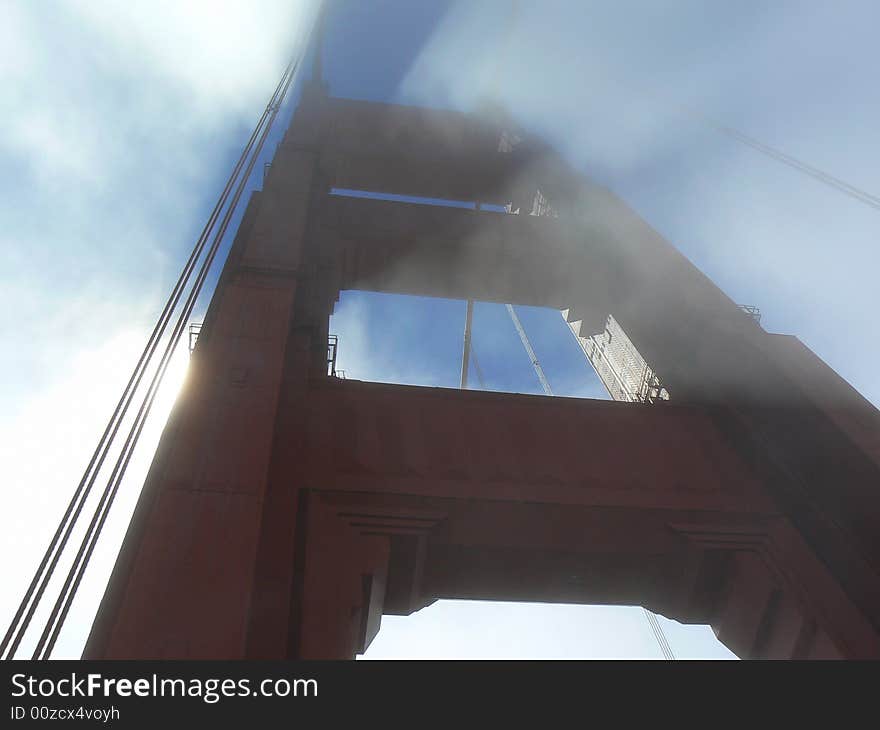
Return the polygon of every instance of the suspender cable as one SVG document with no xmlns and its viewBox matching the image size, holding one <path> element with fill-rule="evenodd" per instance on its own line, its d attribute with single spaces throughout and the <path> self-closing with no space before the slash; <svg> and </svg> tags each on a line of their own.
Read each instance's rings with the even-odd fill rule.
<svg viewBox="0 0 880 730">
<path fill-rule="evenodd" d="M 261 129 L 265 124 L 282 88 L 279 82 L 266 110 L 252 133 L 200 235 L 156 323 L 92 455 L 80 481 L 27 589 L 0 645 L 0 658 L 11 658 L 19 646 L 77 521 L 107 454 L 160 341 L 210 235 Z"/>
<path fill-rule="evenodd" d="M 480 366 L 478 361 L 476 349 L 471 341 L 471 354 L 473 359 L 473 363 L 474 367 L 480 387 L 483 391 L 486 389 L 484 377 Z"/>
<path fill-rule="evenodd" d="M 496 95 L 498 90 L 501 67 L 501 60 L 506 57 L 518 11 L 518 2 L 513 0 L 504 33 L 502 50 L 494 55 L 495 60 L 489 84 L 490 93 Z M 465 328 L 463 344 L 460 388 L 465 390 L 468 386 L 468 375 L 471 344 L 472 317 L 474 304 L 473 300 L 468 299 L 467 304 Z M 475 206 L 479 209 L 480 203 Z M 482 384 L 482 378 L 478 375 Z"/>
<path fill-rule="evenodd" d="M 468 385 L 468 380 L 469 362 L 471 346 L 471 337 L 474 302 L 469 299 L 467 303 L 463 342 L 462 359 L 460 381 L 460 389 L 466 389 Z"/>
<path fill-rule="evenodd" d="M 663 655 L 666 660 L 674 660 L 675 656 L 670 646 L 655 614 L 644 608 L 643 609 L 644 613 L 648 621 L 650 627 L 660 648 Z"/>
<path fill-rule="evenodd" d="M 55 644 L 88 564 L 150 410 L 172 355 L 186 327 L 187 322 L 255 164 L 299 65 L 299 58 L 289 64 L 275 93 L 267 108 L 258 141 L 251 151 L 244 174 L 240 179 L 231 203 L 228 207 L 175 326 L 147 392 L 137 414 L 81 544 L 34 652 L 32 659 L 48 658 Z"/>
<path fill-rule="evenodd" d="M 722 125 L 704 117 L 698 116 L 701 122 L 720 133 L 752 148 L 771 158 L 783 163 L 848 196 L 871 207 L 880 210 L 880 197 L 871 194 L 813 166 L 744 134 L 735 129 Z"/>
<path fill-rule="evenodd" d="M 546 395 L 552 396 L 553 394 L 547 379 L 514 308 L 510 303 L 506 305 L 509 314 L 518 333 L 522 343 L 531 361 L 539 380 Z"/>
</svg>

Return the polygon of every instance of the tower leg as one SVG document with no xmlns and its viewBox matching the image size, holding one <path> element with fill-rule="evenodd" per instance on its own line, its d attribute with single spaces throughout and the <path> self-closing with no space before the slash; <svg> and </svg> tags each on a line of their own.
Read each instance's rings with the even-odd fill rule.
<svg viewBox="0 0 880 730">
<path fill-rule="evenodd" d="M 297 585 L 294 589 L 294 610 L 291 617 L 291 656 L 302 659 L 353 659 L 355 655 L 364 652 L 379 630 L 383 610 L 389 551 L 388 536 L 364 534 L 359 528 L 356 515 L 341 514 L 333 505 L 324 504 L 319 495 L 309 494 L 306 498 L 307 508 L 304 566 Z"/>
</svg>

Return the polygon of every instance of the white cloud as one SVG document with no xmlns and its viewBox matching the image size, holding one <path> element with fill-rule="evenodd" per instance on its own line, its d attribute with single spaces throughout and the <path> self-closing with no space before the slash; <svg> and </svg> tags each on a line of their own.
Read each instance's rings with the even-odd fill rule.
<svg viewBox="0 0 880 730">
<path fill-rule="evenodd" d="M 313 0 L 228 0 L 218 9 L 217 2 L 127 2 L 67 0 L 53 3 L 6 2 L 0 8 L 0 161 L 6 173 L 0 180 L 0 249 L 7 264 L 0 270 L 0 323 L 10 355 L 0 365 L 8 397 L 11 382 L 49 383 L 64 371 L 63 354 L 106 341 L 132 322 L 144 324 L 154 318 L 222 183 L 277 81 L 286 60 L 312 12 Z"/>
</svg>

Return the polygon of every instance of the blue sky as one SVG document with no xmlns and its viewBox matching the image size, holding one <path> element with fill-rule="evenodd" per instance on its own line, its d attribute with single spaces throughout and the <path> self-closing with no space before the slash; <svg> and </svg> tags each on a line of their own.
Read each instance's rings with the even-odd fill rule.
<svg viewBox="0 0 880 730">
<path fill-rule="evenodd" d="M 877 194 L 880 189 L 880 96 L 876 93 L 878 5 L 868 0 L 763 2 L 521 0 L 514 19 L 503 1 L 434 2 L 338 0 L 329 22 L 325 70 L 333 95 L 469 110 L 491 86 L 522 124 L 550 141 L 589 177 L 615 191 L 738 302 L 760 305 L 767 330 L 796 334 L 876 405 L 880 400 L 875 364 L 880 356 L 876 322 L 880 214 L 711 131 L 693 113 L 717 119 Z M 4 468 L 2 530 L 7 585 L 0 616 L 10 616 L 174 279 L 312 8 L 306 0 L 259 0 L 199 1 L 7 0 L 0 8 L 0 315 L 2 326 L 0 455 Z M 458 647 L 485 656 L 660 656 L 638 609 L 438 604 L 406 620 L 388 619 L 370 655 L 429 655 Z M 340 360 L 350 377 L 453 386 L 457 383 L 464 303 L 343 294 L 332 327 L 341 337 Z M 162 422 L 160 409 L 127 484 L 59 647 L 59 656 L 77 656 L 127 519 Z M 502 307 L 477 305 L 474 342 L 489 388 L 538 393 L 540 388 Z M 556 392 L 595 398 L 595 383 L 556 312 L 518 309 Z M 666 623 L 673 649 L 686 656 L 723 656 L 710 632 Z M 488 641 L 487 625 L 505 626 L 524 639 L 516 646 Z M 182 355 L 173 374 L 179 383 L 186 366 Z M 171 407 L 173 381 L 162 406 Z"/>
</svg>

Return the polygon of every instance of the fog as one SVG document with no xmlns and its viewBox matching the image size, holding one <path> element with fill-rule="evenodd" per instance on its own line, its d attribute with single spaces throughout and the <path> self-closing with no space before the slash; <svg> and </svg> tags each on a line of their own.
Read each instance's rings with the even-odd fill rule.
<svg viewBox="0 0 880 730">
<path fill-rule="evenodd" d="M 868 0 L 837 3 L 746 2 L 708 6 L 697 2 L 460 1 L 452 5 L 402 76 L 393 96 L 398 102 L 471 111 L 495 102 L 525 131 L 543 140 L 598 191 L 611 190 L 737 301 L 760 306 L 766 330 L 795 334 L 871 401 L 880 404 L 874 363 L 880 355 L 876 323 L 879 213 L 718 133 L 702 121 L 705 117 L 734 127 L 871 192 L 880 192 L 879 101 L 876 91 L 878 7 Z M 226 0 L 220 13 L 213 2 L 65 0 L 49 4 L 17 0 L 0 6 L 0 247 L 6 264 L 0 272 L 0 321 L 2 325 L 0 456 L 4 469 L 2 517 L 4 590 L 0 617 L 11 616 L 183 260 L 314 6 L 308 0 Z M 55 656 L 78 657 L 163 422 L 187 367 L 181 352 L 95 561 Z M 445 382 L 439 372 L 406 370 L 367 333 L 381 323 L 352 306 L 347 369 L 431 385 Z M 345 60 L 350 84 L 371 72 L 354 44 Z M 461 261 L 466 269 L 477 241 L 464 242 Z M 383 22 L 372 29 L 348 30 L 379 38 Z M 345 78 L 330 76 L 330 90 L 345 88 Z"/>
</svg>

